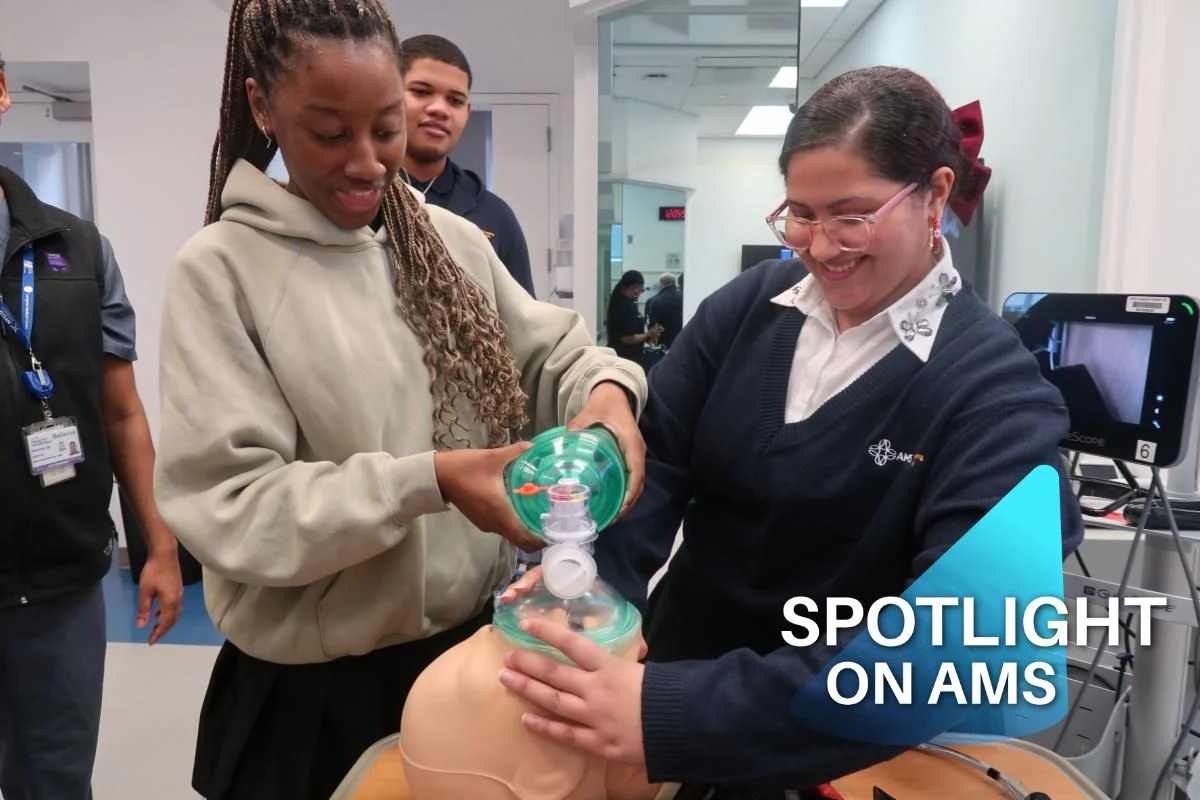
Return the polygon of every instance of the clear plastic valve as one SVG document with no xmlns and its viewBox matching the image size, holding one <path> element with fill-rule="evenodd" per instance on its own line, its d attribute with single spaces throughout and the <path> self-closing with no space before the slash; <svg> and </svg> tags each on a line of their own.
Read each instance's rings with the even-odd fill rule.
<svg viewBox="0 0 1200 800">
<path fill-rule="evenodd" d="M 592 556 L 592 545 L 597 535 L 597 527 L 589 512 L 589 489 L 575 478 L 562 478 L 548 490 L 549 510 L 543 517 L 543 537 L 547 547 L 542 554 L 543 581 L 550 592 L 557 597 L 568 600 L 578 598 L 590 591 L 597 578 L 597 566 Z"/>
<path fill-rule="evenodd" d="M 540 497 L 546 503 L 538 521 L 546 547 L 542 552 L 542 577 L 527 591 L 511 602 L 497 602 L 493 619 L 496 628 L 513 647 L 546 655 L 559 661 L 570 662 L 569 658 L 543 641 L 521 630 L 521 621 L 528 619 L 542 619 L 554 621 L 591 640 L 611 653 L 623 653 L 636 646 L 641 627 L 641 615 L 634 606 L 622 598 L 600 577 L 593 556 L 593 543 L 601 529 L 595 518 L 595 498 L 584 479 L 560 476 L 541 491 Z"/>
</svg>

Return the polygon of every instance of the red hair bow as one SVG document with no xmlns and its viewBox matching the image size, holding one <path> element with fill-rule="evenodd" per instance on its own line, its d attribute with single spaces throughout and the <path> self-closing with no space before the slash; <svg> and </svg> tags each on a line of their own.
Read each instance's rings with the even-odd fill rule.
<svg viewBox="0 0 1200 800">
<path fill-rule="evenodd" d="M 978 161 L 984 138 L 984 129 L 980 102 L 978 100 L 952 111 L 960 132 L 962 151 L 969 162 L 967 167 L 968 173 L 959 178 L 959 186 L 950 204 L 952 209 L 964 226 L 969 225 L 978 204 L 992 174 L 992 169 Z"/>
</svg>

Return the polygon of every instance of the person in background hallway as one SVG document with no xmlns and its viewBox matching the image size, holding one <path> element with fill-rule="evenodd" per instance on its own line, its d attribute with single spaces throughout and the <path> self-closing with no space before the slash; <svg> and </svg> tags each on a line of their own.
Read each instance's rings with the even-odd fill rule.
<svg viewBox="0 0 1200 800">
<path fill-rule="evenodd" d="M 641 500 L 594 543 L 598 573 L 618 592 L 647 613 L 643 632 L 649 649 L 644 665 L 610 656 L 589 639 L 538 619 L 528 630 L 582 667 L 567 666 L 530 651 L 512 653 L 498 682 L 547 710 L 524 718 L 529 730 L 614 760 L 646 766 L 650 781 L 684 783 L 678 798 L 781 800 L 896 756 L 905 748 L 870 744 L 862 731 L 843 737 L 824 703 L 821 671 L 839 647 L 792 647 L 781 640 L 782 611 L 790 598 L 856 598 L 866 607 L 879 598 L 899 596 L 1035 469 L 1049 464 L 1056 472 L 1062 553 L 1069 556 L 1083 539 L 1084 522 L 1057 445 L 1070 429 L 1067 409 L 1009 325 L 961 281 L 941 232 L 943 211 L 957 189 L 970 197 L 980 172 L 962 147 L 959 127 L 942 97 L 926 79 L 906 69 L 875 67 L 845 73 L 819 88 L 794 114 L 779 157 L 785 200 L 766 217 L 775 235 L 797 258 L 762 262 L 707 297 L 649 378 L 652 392 L 641 424 L 648 451 L 646 489 Z M 668 558 L 682 522 L 683 541 L 648 601 L 647 584 Z M 534 569 L 500 599 L 521 593 L 538 574 Z"/>
<path fill-rule="evenodd" d="M 639 310 L 637 302 L 645 289 L 644 277 L 639 271 L 630 270 L 623 273 L 611 294 L 607 310 L 606 332 L 609 345 L 621 357 L 642 364 L 644 359 L 644 348 L 646 344 L 655 344 L 662 332 L 662 328 L 652 327 L 647 331 L 646 320 Z"/>
<path fill-rule="evenodd" d="M 156 486 L 163 515 L 203 566 L 208 612 L 224 638 L 200 713 L 192 786 L 208 800 L 327 800 L 368 746 L 398 731 L 407 692 L 428 663 L 490 622 L 492 597 L 514 576 L 517 549 L 541 545 L 521 524 L 503 487 L 503 468 L 530 445 L 513 439 L 561 425 L 605 425 L 619 440 L 631 472 L 626 507 L 639 495 L 645 454 L 635 417 L 646 396 L 644 371 L 594 344 L 579 313 L 533 299 L 510 275 L 477 225 L 426 201 L 399 177 L 405 146 L 405 94 L 399 41 L 383 0 L 234 0 L 230 14 L 226 69 L 205 226 L 181 248 L 169 270 L 163 312 L 161 385 L 163 416 Z M 277 153 L 289 168 L 286 186 L 264 174 Z"/>
<path fill-rule="evenodd" d="M 402 58 L 407 96 L 407 119 L 408 148 L 405 156 L 403 174 L 408 183 L 424 193 L 427 201 L 466 218 L 480 227 L 513 277 L 533 296 L 535 292 L 527 243 L 517 217 L 506 202 L 486 188 L 480 176 L 455 164 L 449 156 L 461 138 L 471 112 L 469 96 L 473 81 L 471 69 L 463 52 L 449 40 L 436 35 L 418 35 L 402 42 Z"/>
<path fill-rule="evenodd" d="M 0 372 L 0 420 L 6 444 L 0 455 L 0 479 L 6 506 L 0 530 L 0 792 L 6 800 L 85 800 L 89 797 L 100 719 L 106 649 L 106 614 L 101 581 L 112 566 L 116 532 L 109 512 L 114 476 L 128 493 L 148 540 L 150 556 L 140 583 L 136 625 L 146 627 L 157 602 L 157 616 L 148 638 L 152 645 L 170 630 L 179 615 L 183 593 L 176 542 L 155 508 L 152 479 L 155 455 L 147 421 L 136 387 L 132 362 L 136 359 L 135 319 L 111 245 L 92 224 L 42 202 L 17 174 L 0 166 L 0 249 L 4 310 L 0 312 L 0 357 L 9 366 Z M 0 121 L 12 103 L 0 57 Z M 27 456 L 29 446 L 37 447 L 38 457 Z M 41 426 L 48 413 L 54 425 Z"/>
<path fill-rule="evenodd" d="M 682 292 L 677 285 L 675 275 L 665 272 L 659 279 L 659 292 L 646 303 L 646 316 L 651 327 L 660 327 L 662 331 L 658 343 L 669 349 L 682 328 L 683 306 Z"/>
</svg>

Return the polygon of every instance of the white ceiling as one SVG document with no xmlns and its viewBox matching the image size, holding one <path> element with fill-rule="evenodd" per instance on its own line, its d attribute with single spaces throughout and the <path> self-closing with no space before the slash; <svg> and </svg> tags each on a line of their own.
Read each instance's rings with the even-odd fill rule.
<svg viewBox="0 0 1200 800">
<path fill-rule="evenodd" d="M 783 66 L 797 67 L 802 99 L 810 92 L 819 73 L 885 0 L 848 0 L 843 7 L 823 7 L 821 0 L 803 0 L 802 19 L 797 19 L 800 0 L 648 0 L 609 18 L 613 61 L 611 90 L 613 97 L 634 99 L 696 115 L 700 121 L 700 136 L 721 137 L 733 135 L 754 105 L 788 105 L 796 100 L 796 90 L 767 88 Z M 801 22 L 797 48 L 797 22 Z"/>
</svg>

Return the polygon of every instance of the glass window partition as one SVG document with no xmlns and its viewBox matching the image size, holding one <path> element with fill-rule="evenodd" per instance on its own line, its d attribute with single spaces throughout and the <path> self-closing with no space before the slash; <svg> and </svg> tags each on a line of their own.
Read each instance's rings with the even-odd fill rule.
<svg viewBox="0 0 1200 800">
<path fill-rule="evenodd" d="M 991 173 L 985 194 L 957 197 L 941 224 L 961 278 L 987 303 L 998 310 L 1008 293 L 1033 290 L 1082 291 L 1094 288 L 1105 175 L 1116 0 L 1066 0 L 1053 4 L 988 0 L 956 4 L 952 12 L 930 15 L 925 0 L 645 0 L 601 17 L 599 29 L 599 151 L 602 230 L 600 249 L 611 252 L 612 184 L 673 186 L 687 193 L 682 253 L 685 321 L 703 299 L 740 273 L 743 257 L 777 244 L 762 220 L 784 197 L 777 161 L 784 135 L 796 108 L 822 84 L 851 70 L 884 64 L 910 68 L 932 82 L 969 133 L 966 151 Z M 993 65 L 1004 58 L 1003 41 L 1014 36 L 1036 43 L 1055 68 L 995 70 Z M 631 269 L 629 213 L 625 211 L 623 260 L 601 257 L 597 286 L 601 320 L 615 268 Z M 998 30 L 987 44 L 962 39 L 962 30 Z M 1037 129 L 1040 147 L 1029 147 L 1029 131 Z M 977 100 L 983 124 L 969 122 Z M 1043 223 L 1055 219 L 1052 233 Z"/>
<path fill-rule="evenodd" d="M 647 282 L 641 306 L 656 293 L 662 275 L 686 276 L 685 311 L 739 272 L 742 244 L 771 244 L 771 232 L 760 222 L 773 204 L 741 196 L 742 187 L 751 182 L 777 202 L 782 182 L 773 166 L 778 146 L 761 141 L 781 138 L 798 90 L 808 86 L 801 56 L 816 52 L 821 30 L 838 17 L 839 9 L 810 8 L 811 1 L 789 0 L 743 0 L 737 3 L 701 2 L 697 0 L 647 0 L 601 18 L 599 34 L 597 309 L 601 340 L 605 339 L 604 321 L 612 291 L 625 271 L 638 270 Z M 801 50 L 798 32 L 802 12 L 805 26 L 813 26 Z M 743 154 L 735 147 L 749 143 Z M 752 160 L 750 173 L 741 167 Z"/>
</svg>

